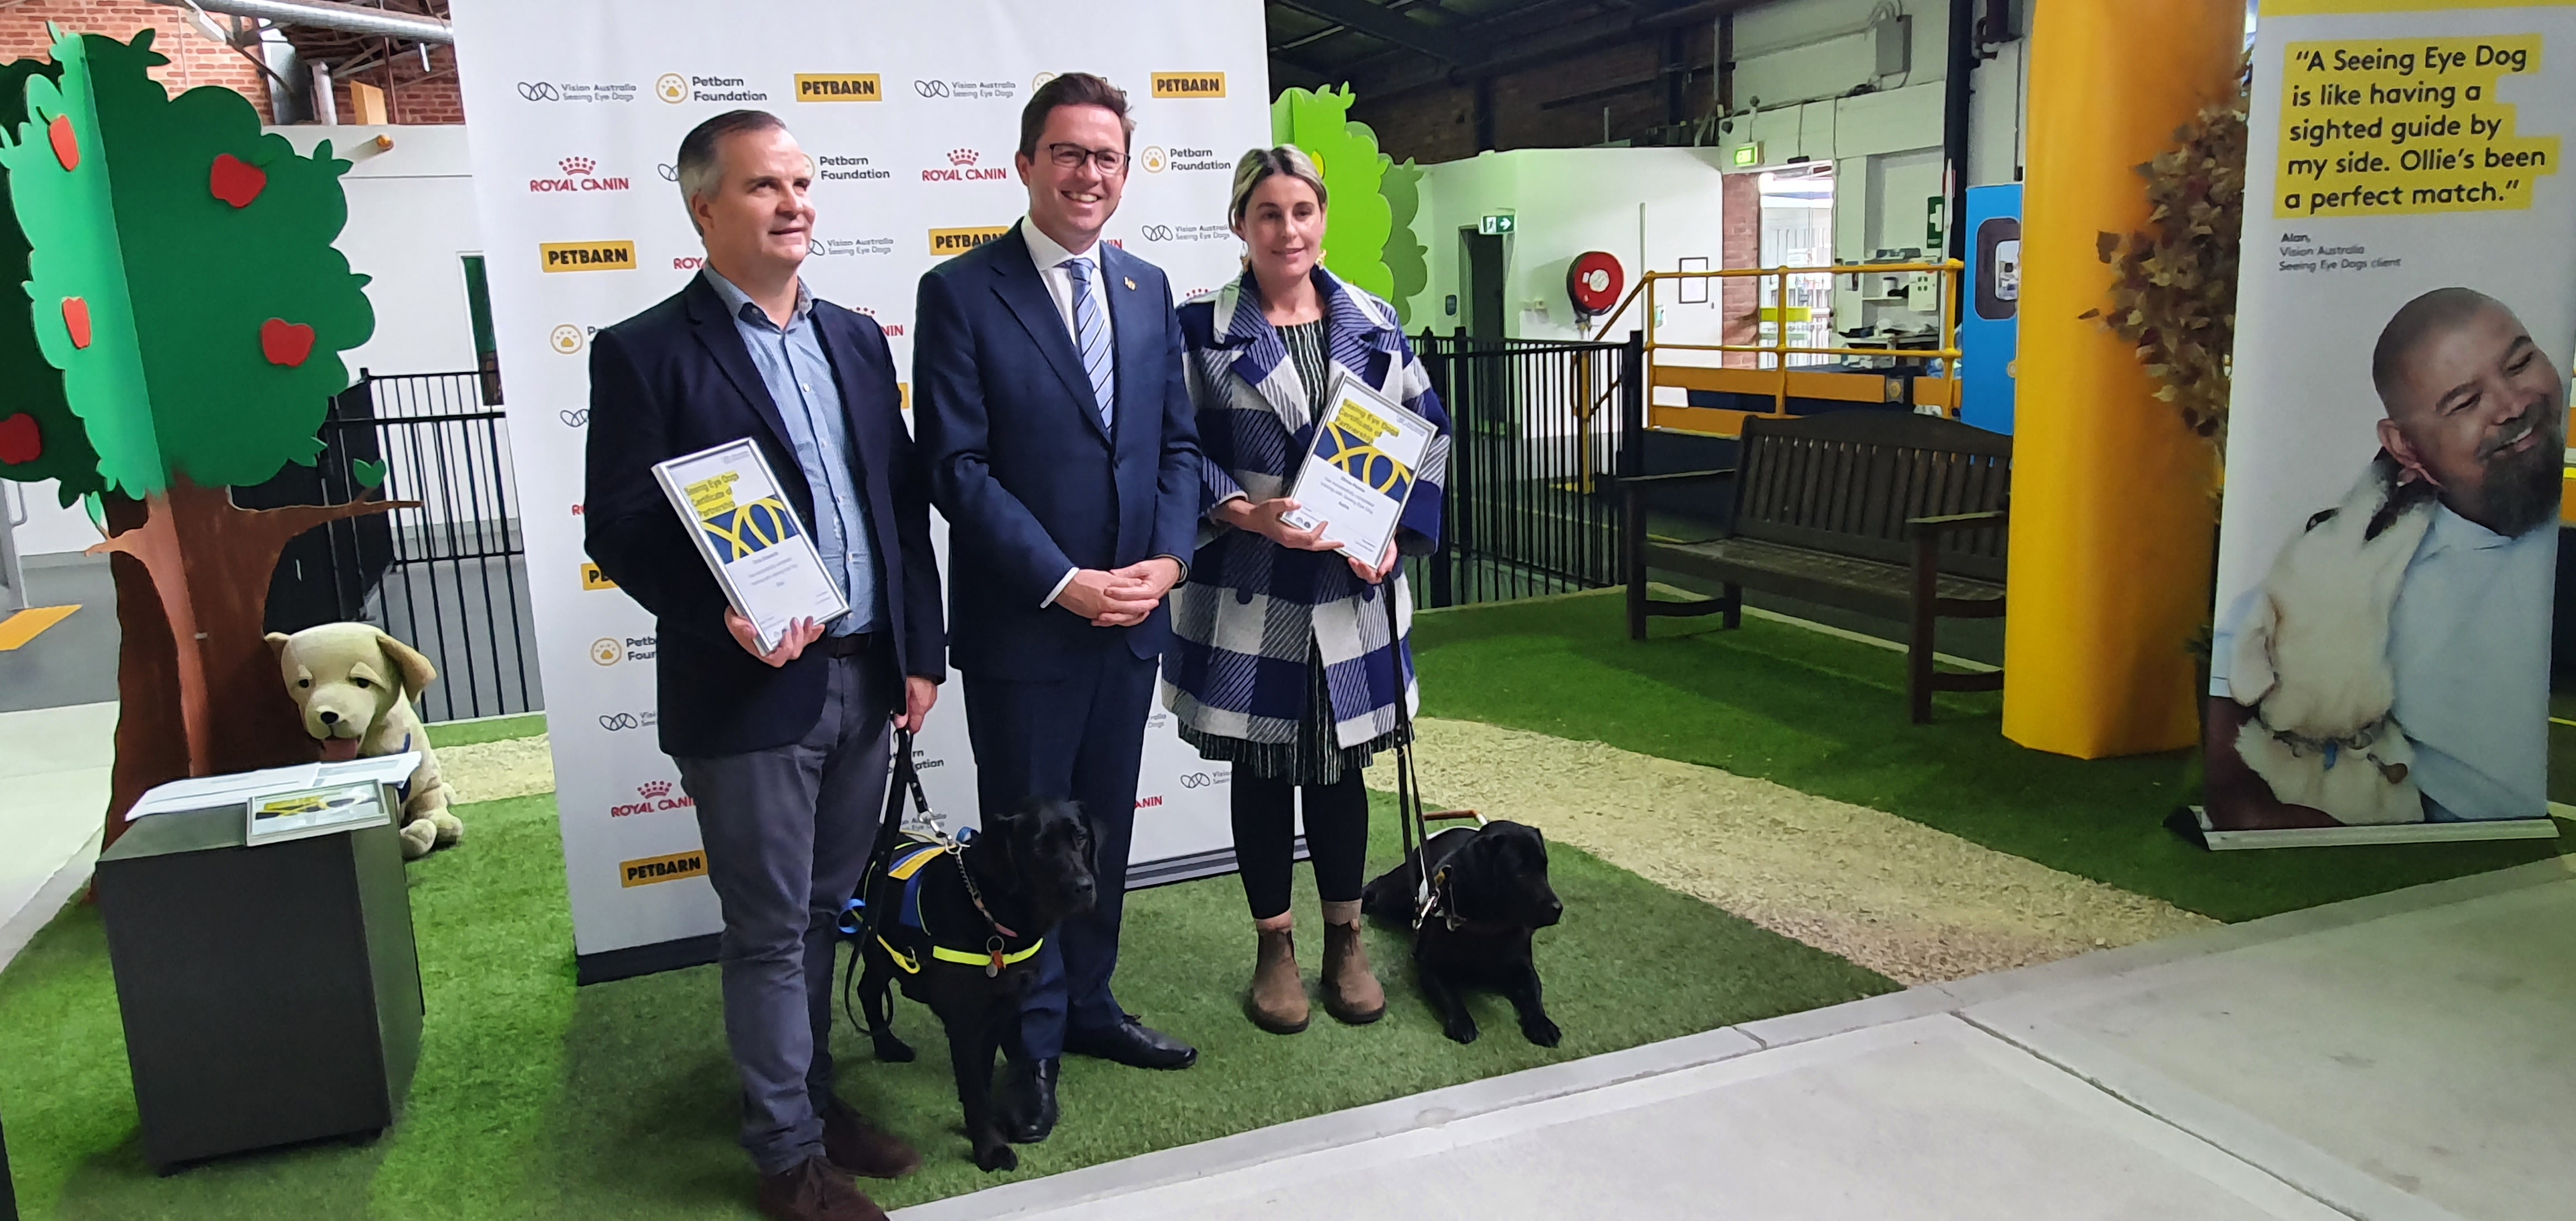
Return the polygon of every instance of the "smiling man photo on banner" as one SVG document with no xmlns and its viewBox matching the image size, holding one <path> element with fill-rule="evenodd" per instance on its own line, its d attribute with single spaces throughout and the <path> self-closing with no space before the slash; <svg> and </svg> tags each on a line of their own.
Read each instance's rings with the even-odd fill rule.
<svg viewBox="0 0 2576 1221">
<path fill-rule="evenodd" d="M 939 265 L 921 278 L 914 336 L 917 424 L 936 502 L 950 524 L 952 658 L 959 671 L 985 817 L 1032 797 L 1079 801 L 1094 834 L 1099 901 L 1090 915 L 1069 919 L 1043 949 L 1004 1085 L 1005 1133 L 1020 1144 L 1044 1140 L 1056 1123 L 1059 1056 L 1068 1051 L 1138 1067 L 1176 1069 L 1195 1063 L 1196 1050 L 1137 1021 L 1112 994 L 1143 739 L 1160 655 L 1170 635 L 1165 595 L 1184 578 L 1200 511 L 1200 458 L 1184 376 L 1182 336 L 1164 273 L 1100 238 L 1128 181 L 1133 124 L 1125 94 L 1095 74 L 1057 75 L 1033 93 L 1023 112 L 1015 165 L 1028 194 L 1028 216 L 997 239 Z"/>
<path fill-rule="evenodd" d="M 2366 362 L 2385 416 L 2375 425 L 2380 448 L 2340 504 L 2320 507 L 2280 550 L 2264 580 L 2235 601 L 2216 625 L 2209 706 L 2207 812 L 2214 830 L 2236 830 L 2544 818 L 2549 660 L 2567 397 L 2558 357 L 2542 348 L 2509 305 L 2466 287 L 2446 287 L 2413 297 L 2388 320 Z"/>
<path fill-rule="evenodd" d="M 944 677 L 945 643 L 925 484 L 905 427 L 890 348 L 875 321 L 812 296 L 798 274 L 813 234 L 812 161 L 775 116 L 740 110 L 709 119 L 682 139 L 676 159 L 678 188 L 706 249 L 705 269 L 676 295 L 598 334 L 592 351 L 585 545 L 602 573 L 657 616 L 659 743 L 675 761 L 695 810 L 723 920 L 719 951 L 726 1039 L 741 1080 L 741 1139 L 761 1175 L 757 1204 L 773 1219 L 883 1218 L 848 1176 L 899 1177 L 921 1164 L 915 1150 L 863 1120 L 835 1094 L 829 1044 L 836 920 L 856 888 L 875 834 L 890 761 L 890 728 L 918 729 Z M 748 437 L 759 446 L 851 610 L 826 624 L 802 619 L 770 650 L 722 592 L 651 472 L 654 463 Z"/>
</svg>

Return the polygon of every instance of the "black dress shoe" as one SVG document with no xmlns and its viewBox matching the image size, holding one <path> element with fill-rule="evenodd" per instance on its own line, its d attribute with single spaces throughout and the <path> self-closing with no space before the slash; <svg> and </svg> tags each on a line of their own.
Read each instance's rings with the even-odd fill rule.
<svg viewBox="0 0 2576 1221">
<path fill-rule="evenodd" d="M 1027 1066 L 1016 1060 L 1009 1062 L 1002 1090 L 1001 1113 L 1005 1137 L 1014 1144 L 1036 1144 L 1046 1140 L 1061 1117 L 1056 1091 L 1060 1073 L 1060 1060 L 1048 1059 Z"/>
<path fill-rule="evenodd" d="M 1125 1015 L 1119 1024 L 1103 1029 L 1067 1032 L 1065 1047 L 1071 1053 L 1104 1059 L 1132 1067 L 1155 1069 L 1183 1069 L 1195 1064 L 1197 1053 L 1194 1048 L 1142 1024 L 1132 1015 Z"/>
</svg>

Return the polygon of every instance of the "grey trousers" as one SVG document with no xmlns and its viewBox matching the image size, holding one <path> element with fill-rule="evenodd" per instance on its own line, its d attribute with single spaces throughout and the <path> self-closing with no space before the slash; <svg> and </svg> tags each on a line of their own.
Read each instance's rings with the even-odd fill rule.
<svg viewBox="0 0 2576 1221">
<path fill-rule="evenodd" d="M 832 1103 L 833 1067 L 830 1052 L 837 917 L 856 889 L 879 821 L 888 773 L 890 720 L 901 685 L 883 648 L 831 659 L 826 697 L 816 724 L 799 742 L 746 754 L 674 759 L 695 809 L 723 919 L 719 955 L 726 1036 L 744 1089 L 741 1141 L 763 1174 L 776 1174 L 822 1154 L 822 1110 Z"/>
</svg>

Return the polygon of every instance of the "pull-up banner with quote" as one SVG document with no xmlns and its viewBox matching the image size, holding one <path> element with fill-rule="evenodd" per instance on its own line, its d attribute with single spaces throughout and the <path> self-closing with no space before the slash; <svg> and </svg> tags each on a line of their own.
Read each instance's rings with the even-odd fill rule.
<svg viewBox="0 0 2576 1221">
<path fill-rule="evenodd" d="M 2563 171 L 2568 132 L 2576 126 L 2576 5 L 2564 0 L 2261 0 L 2257 20 L 2243 244 L 2206 736 L 2207 794 L 2198 821 L 2212 848 L 2554 836 L 2547 789 L 2550 646 L 2567 422 L 2567 376 L 2576 330 L 2576 180 Z"/>
<path fill-rule="evenodd" d="M 930 266 L 1006 232 L 1027 204 L 1013 168 L 1020 112 L 1035 86 L 1065 70 L 1095 71 L 1126 90 L 1137 125 L 1127 194 L 1106 238 L 1165 269 L 1183 295 L 1217 286 L 1237 274 L 1239 245 L 1224 225 L 1231 166 L 1244 149 L 1268 143 L 1267 72 L 1262 10 L 1254 0 L 1024 3 L 961 0 L 930 7 L 873 0 L 785 0 L 754 6 L 663 0 L 456 0 L 452 12 L 503 376 L 577 945 L 585 980 L 707 959 L 720 924 L 689 799 L 655 741 L 654 620 L 589 567 L 581 541 L 590 336 L 682 289 L 704 256 L 674 183 L 677 143 L 695 125 L 726 110 L 757 107 L 779 115 L 815 161 L 816 230 L 803 276 L 816 295 L 875 317 L 908 384 L 916 281 Z M 1152 881 L 1231 867 L 1225 768 L 1198 760 L 1158 709 L 1148 727 L 1131 877 Z M 972 760 L 953 682 L 918 743 L 917 761 L 933 803 L 952 827 L 974 821 Z"/>
</svg>

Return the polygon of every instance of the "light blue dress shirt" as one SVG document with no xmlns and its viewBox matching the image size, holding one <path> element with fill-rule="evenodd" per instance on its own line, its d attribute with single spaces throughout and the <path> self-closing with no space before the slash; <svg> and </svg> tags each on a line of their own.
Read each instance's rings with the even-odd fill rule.
<svg viewBox="0 0 2576 1221">
<path fill-rule="evenodd" d="M 798 464 L 816 498 L 816 520 L 810 524 L 816 548 L 853 610 L 827 627 L 828 636 L 878 630 L 882 622 L 880 583 L 874 561 L 867 506 L 855 487 L 847 413 L 812 314 L 813 298 L 800 279 L 795 310 L 783 330 L 745 293 L 709 266 L 701 272 L 725 303 L 787 431 Z"/>
<path fill-rule="evenodd" d="M 2391 614 L 2388 656 L 2395 680 L 2393 714 L 2417 754 L 2409 770 L 2424 798 L 2430 822 L 2541 817 L 2547 813 L 2547 743 L 2551 625 L 2559 531 L 2554 519 L 2515 538 L 2499 535 L 2437 504 L 2432 522 L 2404 573 Z M 2214 632 L 2211 695 L 2225 696 L 2236 636 L 2260 586 L 2237 598 Z"/>
</svg>

